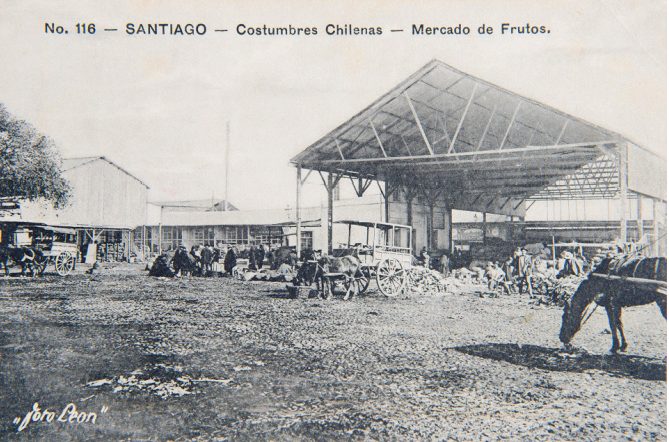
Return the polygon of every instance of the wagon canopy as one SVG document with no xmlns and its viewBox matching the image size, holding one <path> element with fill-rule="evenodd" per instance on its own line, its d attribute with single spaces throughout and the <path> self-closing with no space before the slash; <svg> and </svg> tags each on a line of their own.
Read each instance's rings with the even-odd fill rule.
<svg viewBox="0 0 669 442">
<path fill-rule="evenodd" d="M 514 214 L 525 200 L 591 198 L 612 198 L 628 192 L 626 188 L 621 190 L 620 175 L 637 174 L 624 180 L 629 189 L 657 199 L 666 200 L 666 180 L 666 161 L 632 143 L 621 135 L 469 75 L 437 60 L 433 60 L 359 113 L 317 141 L 291 160 L 298 167 L 352 178 L 362 188 L 372 180 L 385 181 L 392 188 L 411 188 L 426 191 L 443 191 L 450 208 Z M 628 168 L 628 162 L 654 165 L 652 185 L 648 185 L 643 167 Z"/>
</svg>

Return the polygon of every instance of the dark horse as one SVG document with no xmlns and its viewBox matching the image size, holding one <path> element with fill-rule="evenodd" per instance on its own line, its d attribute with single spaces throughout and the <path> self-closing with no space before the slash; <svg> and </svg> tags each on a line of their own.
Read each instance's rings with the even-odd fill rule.
<svg viewBox="0 0 669 442">
<path fill-rule="evenodd" d="M 621 316 L 623 307 L 636 306 L 654 303 L 658 305 L 662 314 L 666 320 L 666 289 L 667 267 L 666 258 L 647 258 L 640 256 L 625 256 L 604 259 L 580 285 L 570 300 L 565 303 L 561 329 L 559 337 L 562 343 L 568 346 L 572 338 L 580 329 L 586 318 L 587 307 L 593 302 L 605 308 L 608 316 L 612 337 L 612 345 L 611 352 L 626 351 L 627 343 L 624 336 Z"/>
<path fill-rule="evenodd" d="M 5 276 L 9 276 L 9 269 L 8 265 L 10 259 L 16 264 L 21 266 L 21 275 L 25 276 L 27 269 L 32 277 L 35 273 L 35 259 L 41 256 L 41 251 L 27 247 L 12 247 L 0 245 L 0 264 L 4 265 Z"/>
</svg>

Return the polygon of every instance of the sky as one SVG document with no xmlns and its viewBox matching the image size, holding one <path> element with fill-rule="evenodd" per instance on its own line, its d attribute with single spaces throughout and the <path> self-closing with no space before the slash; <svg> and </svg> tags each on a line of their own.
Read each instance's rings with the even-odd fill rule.
<svg viewBox="0 0 669 442">
<path fill-rule="evenodd" d="M 439 59 L 461 70 L 614 131 L 666 157 L 666 4 L 662 1 L 407 1 L 283 1 L 109 1 L 105 2 L 0 0 L 0 101 L 18 118 L 25 119 L 54 139 L 64 157 L 104 155 L 149 183 L 152 200 L 224 197 L 226 122 L 231 122 L 229 200 L 240 209 L 281 208 L 295 204 L 295 171 L 289 159 L 355 114 L 432 59 Z M 203 36 L 130 36 L 125 33 L 126 23 L 205 23 L 208 33 Z M 270 37 L 237 35 L 235 29 L 240 22 L 249 26 L 317 26 L 320 34 L 314 37 Z M 415 36 L 410 33 L 412 23 L 433 26 L 468 25 L 472 31 L 468 36 Z M 326 24 L 384 27 L 381 37 L 324 36 Z M 514 36 L 498 35 L 500 23 L 547 25 L 551 34 Z M 324 192 L 314 176 L 305 189 L 305 204 L 320 201 Z M 75 23 L 95 23 L 97 31 L 94 35 L 76 35 Z M 63 25 L 70 33 L 59 35 L 44 33 L 45 22 Z M 478 36 L 475 29 L 483 23 L 495 27 L 494 36 Z M 117 28 L 118 32 L 103 32 L 102 28 Z M 390 33 L 400 27 L 404 33 Z"/>
</svg>

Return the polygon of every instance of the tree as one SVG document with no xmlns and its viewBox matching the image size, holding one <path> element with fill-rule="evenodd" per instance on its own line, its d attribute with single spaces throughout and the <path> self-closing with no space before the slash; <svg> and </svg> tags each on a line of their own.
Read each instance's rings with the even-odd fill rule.
<svg viewBox="0 0 669 442">
<path fill-rule="evenodd" d="M 30 123 L 14 118 L 0 103 L 0 198 L 7 197 L 34 201 L 42 199 L 47 200 L 56 208 L 66 206 L 71 190 L 70 185 L 62 175 L 61 167 L 62 160 L 54 142 L 46 136 L 40 133 Z"/>
</svg>

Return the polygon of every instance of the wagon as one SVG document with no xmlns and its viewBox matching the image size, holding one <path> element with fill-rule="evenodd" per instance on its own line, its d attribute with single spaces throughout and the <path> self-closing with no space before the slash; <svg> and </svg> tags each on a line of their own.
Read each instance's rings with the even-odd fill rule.
<svg viewBox="0 0 669 442">
<path fill-rule="evenodd" d="M 35 228 L 33 234 L 34 236 L 33 241 L 35 248 L 41 251 L 41 255 L 37 254 L 35 261 L 35 270 L 40 274 L 44 272 L 49 264 L 53 264 L 55 271 L 62 276 L 66 276 L 74 270 L 78 253 L 76 230 L 67 228 L 46 226 Z"/>
<path fill-rule="evenodd" d="M 348 228 L 348 241 L 332 251 L 334 256 L 354 255 L 361 261 L 361 272 L 353 278 L 345 281 L 346 290 L 352 289 L 355 294 L 365 293 L 370 283 L 371 279 L 375 280 L 380 292 L 389 297 L 397 296 L 411 283 L 408 271 L 411 267 L 413 259 L 412 248 L 412 230 L 411 226 L 390 223 L 355 221 L 344 220 L 335 222 Z"/>
</svg>

